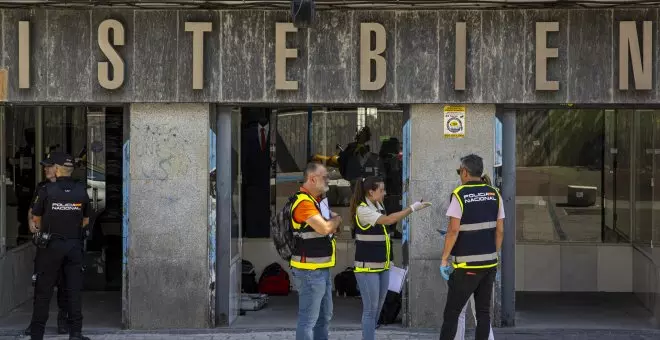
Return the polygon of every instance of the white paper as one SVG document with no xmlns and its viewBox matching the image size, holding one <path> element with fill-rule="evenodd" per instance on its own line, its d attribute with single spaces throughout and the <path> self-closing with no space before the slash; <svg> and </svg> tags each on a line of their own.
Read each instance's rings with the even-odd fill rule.
<svg viewBox="0 0 660 340">
<path fill-rule="evenodd" d="M 329 220 L 330 219 L 330 215 L 329 202 L 327 197 L 320 202 L 321 214 L 326 220 Z M 327 236 L 332 237 L 334 236 L 334 234 L 330 234 Z"/>
<path fill-rule="evenodd" d="M 331 219 L 330 218 L 330 215 L 329 202 L 327 197 L 320 202 L 321 213 L 323 217 L 327 220 Z"/>
<path fill-rule="evenodd" d="M 389 273 L 389 283 L 388 290 L 398 293 L 401 293 L 407 272 L 407 268 L 403 269 L 395 266 L 390 266 Z"/>
</svg>

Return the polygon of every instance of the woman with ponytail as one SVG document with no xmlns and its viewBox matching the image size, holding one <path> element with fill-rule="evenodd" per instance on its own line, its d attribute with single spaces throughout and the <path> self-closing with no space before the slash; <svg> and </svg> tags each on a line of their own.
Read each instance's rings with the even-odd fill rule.
<svg viewBox="0 0 660 340">
<path fill-rule="evenodd" d="M 359 288 L 363 305 L 362 324 L 362 340 L 374 340 L 376 324 L 381 312 L 388 289 L 389 283 L 389 272 L 391 257 L 391 243 L 387 226 L 398 222 L 412 213 L 430 206 L 430 202 L 418 201 L 400 211 L 387 215 L 383 207 L 383 201 L 386 194 L 383 178 L 372 176 L 358 180 L 351 201 L 350 210 L 354 225 L 356 245 L 354 269 Z"/>
</svg>

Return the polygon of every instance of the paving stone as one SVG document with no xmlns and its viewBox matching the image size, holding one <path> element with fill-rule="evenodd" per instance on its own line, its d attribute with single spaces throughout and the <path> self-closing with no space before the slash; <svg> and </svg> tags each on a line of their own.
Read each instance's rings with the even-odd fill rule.
<svg viewBox="0 0 660 340">
<path fill-rule="evenodd" d="M 582 339 L 587 340 L 593 339 L 604 340 L 643 340 L 660 339 L 660 330 L 558 330 L 554 329 L 550 330 L 537 329 L 529 330 L 512 328 L 514 329 L 495 329 L 495 339 L 500 340 L 572 340 Z M 265 331 L 243 332 L 232 330 L 227 332 L 219 330 L 208 330 L 197 333 L 184 334 L 178 331 L 167 333 L 145 333 L 126 331 L 110 334 L 94 334 L 88 335 L 93 340 L 286 340 L 295 339 L 295 331 Z M 380 340 L 429 340 L 438 338 L 438 332 L 428 331 L 384 330 L 378 330 L 376 337 Z M 361 332 L 357 330 L 351 331 L 331 331 L 330 340 L 361 340 Z M 30 337 L 20 336 L 0 336 L 0 340 L 27 339 Z M 56 340 L 67 340 L 69 336 L 46 336 L 45 339 Z M 469 331 L 466 335 L 466 339 L 473 339 L 473 332 Z"/>
</svg>

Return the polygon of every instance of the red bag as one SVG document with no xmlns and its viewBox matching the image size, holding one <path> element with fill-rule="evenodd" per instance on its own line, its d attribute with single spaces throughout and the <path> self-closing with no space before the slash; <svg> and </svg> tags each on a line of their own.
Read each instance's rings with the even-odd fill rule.
<svg viewBox="0 0 660 340">
<path fill-rule="evenodd" d="M 266 267 L 260 277 L 258 285 L 259 293 L 271 295 L 280 295 L 285 296 L 289 294 L 290 290 L 290 283 L 289 274 L 277 263 L 273 263 Z"/>
</svg>

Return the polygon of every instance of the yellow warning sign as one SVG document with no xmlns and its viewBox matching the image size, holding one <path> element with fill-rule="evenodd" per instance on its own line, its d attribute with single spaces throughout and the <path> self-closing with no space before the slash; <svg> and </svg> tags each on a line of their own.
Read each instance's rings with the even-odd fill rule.
<svg viewBox="0 0 660 340">
<path fill-rule="evenodd" d="M 444 108 L 444 134 L 445 138 L 463 138 L 465 135 L 465 106 L 446 105 Z"/>
</svg>

